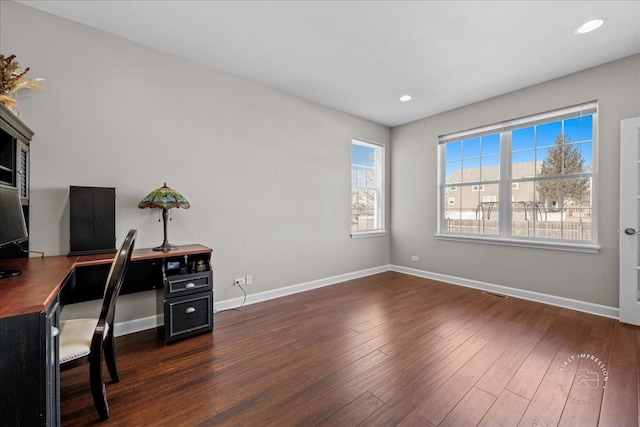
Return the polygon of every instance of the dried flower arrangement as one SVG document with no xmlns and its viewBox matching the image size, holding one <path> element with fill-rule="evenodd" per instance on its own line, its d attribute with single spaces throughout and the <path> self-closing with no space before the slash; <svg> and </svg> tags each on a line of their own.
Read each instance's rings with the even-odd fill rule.
<svg viewBox="0 0 640 427">
<path fill-rule="evenodd" d="M 0 103 L 11 109 L 19 104 L 16 99 L 17 93 L 20 89 L 27 89 L 39 91 L 43 90 L 40 82 L 44 80 L 40 78 L 28 79 L 26 76 L 30 68 L 27 67 L 24 71 L 20 71 L 20 63 L 15 60 L 16 56 L 12 55 L 6 58 L 0 54 Z"/>
</svg>

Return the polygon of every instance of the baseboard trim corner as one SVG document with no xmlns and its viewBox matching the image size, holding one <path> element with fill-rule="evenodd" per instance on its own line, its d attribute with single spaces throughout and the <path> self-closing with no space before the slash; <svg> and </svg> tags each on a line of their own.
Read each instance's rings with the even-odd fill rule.
<svg viewBox="0 0 640 427">
<path fill-rule="evenodd" d="M 397 272 L 471 288 L 483 290 L 532 301 L 570 309 L 615 319 L 619 319 L 619 310 L 618 308 L 562 297 L 504 286 L 437 273 L 396 265 L 391 265 L 391 271 Z"/>
</svg>

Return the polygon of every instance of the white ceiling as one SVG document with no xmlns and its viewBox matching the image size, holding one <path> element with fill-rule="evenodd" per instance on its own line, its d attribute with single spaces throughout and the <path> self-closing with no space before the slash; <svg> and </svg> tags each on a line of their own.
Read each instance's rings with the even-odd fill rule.
<svg viewBox="0 0 640 427">
<path fill-rule="evenodd" d="M 19 2 L 231 74 L 243 77 L 290 94 L 388 126 L 398 125 L 522 88 L 640 52 L 640 1 L 269 1 L 46 1 L 19 1 Z M 577 36 L 573 31 L 582 23 L 595 17 L 607 17 L 607 24 L 593 33 Z M 404 103 L 397 100 L 404 94 L 412 94 L 413 100 Z"/>
</svg>

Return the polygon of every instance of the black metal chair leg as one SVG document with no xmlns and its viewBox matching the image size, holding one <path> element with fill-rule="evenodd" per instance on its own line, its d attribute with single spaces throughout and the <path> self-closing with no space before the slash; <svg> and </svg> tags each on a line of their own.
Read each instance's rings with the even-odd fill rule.
<svg viewBox="0 0 640 427">
<path fill-rule="evenodd" d="M 105 361 L 112 380 L 115 383 L 119 382 L 120 378 L 118 369 L 116 361 L 115 349 L 115 345 L 114 338 L 111 332 L 109 337 L 104 344 L 104 351 Z"/>
<path fill-rule="evenodd" d="M 101 419 L 105 420 L 109 418 L 109 408 L 107 400 L 105 386 L 102 377 L 102 368 L 101 351 L 99 351 L 90 354 L 90 385 L 95 407 Z"/>
</svg>

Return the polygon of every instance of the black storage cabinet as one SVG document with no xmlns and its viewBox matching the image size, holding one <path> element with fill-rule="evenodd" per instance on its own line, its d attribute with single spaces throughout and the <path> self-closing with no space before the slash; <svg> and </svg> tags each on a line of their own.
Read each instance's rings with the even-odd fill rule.
<svg viewBox="0 0 640 427">
<path fill-rule="evenodd" d="M 80 255 L 116 252 L 115 225 L 115 188 L 70 186 L 70 255 Z"/>
</svg>

